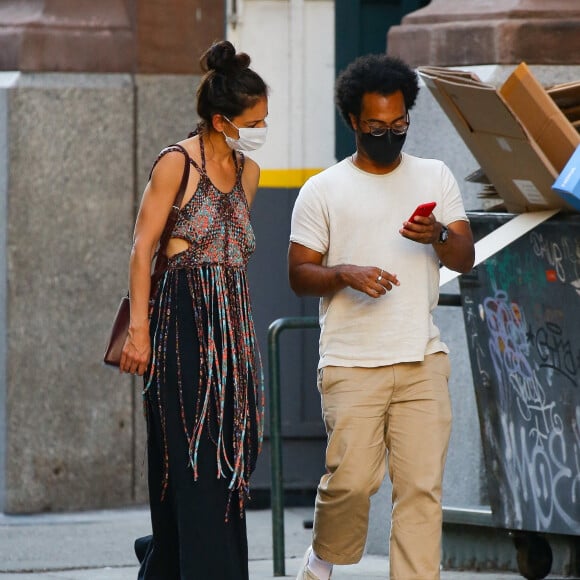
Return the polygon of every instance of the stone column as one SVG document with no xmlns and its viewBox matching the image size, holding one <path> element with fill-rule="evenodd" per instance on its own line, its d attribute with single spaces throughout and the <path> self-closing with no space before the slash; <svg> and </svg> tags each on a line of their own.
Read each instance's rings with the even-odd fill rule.
<svg viewBox="0 0 580 580">
<path fill-rule="evenodd" d="M 224 6 L 212 0 L 79 0 L 9 0 L 0 3 L 0 70 L 80 72 L 130 72 L 150 74 L 199 74 L 198 57 L 211 43 L 224 35 Z"/>
<path fill-rule="evenodd" d="M 573 0 L 464 0 L 433 0 L 428 6 L 406 16 L 400 25 L 391 28 L 388 34 L 388 52 L 399 56 L 414 66 L 427 65 L 443 66 L 489 64 L 513 64 L 522 61 L 537 64 L 580 64 L 580 4 Z"/>
<path fill-rule="evenodd" d="M 224 37 L 224 4 L 206 0 L 7 0 L 0 3 L 0 511 L 12 513 L 104 508 L 146 502 L 145 436 L 140 392 L 142 383 L 101 365 L 104 342 L 118 301 L 127 286 L 127 268 L 135 213 L 151 164 L 160 148 L 185 137 L 195 123 L 194 92 L 199 80 L 199 55 L 212 41 Z"/>
<path fill-rule="evenodd" d="M 134 11 L 133 0 L 100 0 L 96 2 L 89 0 L 15 0 L 1 3 L 0 8 L 0 70 L 38 71 L 127 72 L 133 71 L 135 43 L 134 24 L 130 15 Z"/>
<path fill-rule="evenodd" d="M 135 4 L 136 32 L 136 46 L 137 72 L 145 74 L 199 74 L 199 57 L 211 43 L 225 37 L 225 2 L 212 0 L 133 0 Z"/>
</svg>

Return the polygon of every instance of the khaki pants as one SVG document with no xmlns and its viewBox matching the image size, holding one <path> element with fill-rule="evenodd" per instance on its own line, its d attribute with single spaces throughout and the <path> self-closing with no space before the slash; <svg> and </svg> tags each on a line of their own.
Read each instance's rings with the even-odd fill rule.
<svg viewBox="0 0 580 580">
<path fill-rule="evenodd" d="M 442 520 L 441 498 L 443 473 L 451 426 L 451 408 L 448 390 L 449 360 L 445 353 L 436 353 L 425 358 L 424 362 L 404 363 L 374 368 L 326 367 L 320 370 L 318 384 L 322 399 L 322 410 L 328 437 L 326 456 L 327 473 L 320 479 L 316 501 L 313 538 L 313 550 L 322 558 L 335 564 L 353 564 L 362 558 L 367 536 L 370 498 L 379 488 L 384 478 L 387 453 L 390 478 L 393 485 L 393 501 L 390 546 L 390 572 L 392 580 L 435 580 L 439 578 Z"/>
</svg>

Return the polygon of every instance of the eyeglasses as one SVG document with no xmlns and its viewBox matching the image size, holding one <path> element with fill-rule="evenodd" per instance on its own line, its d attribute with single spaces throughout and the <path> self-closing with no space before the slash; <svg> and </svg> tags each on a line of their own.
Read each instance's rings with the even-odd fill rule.
<svg viewBox="0 0 580 580">
<path fill-rule="evenodd" d="M 360 122 L 365 124 L 369 129 L 370 134 L 376 137 L 380 137 L 384 135 L 388 132 L 390 132 L 395 135 L 400 136 L 407 133 L 410 123 L 409 113 L 407 113 L 404 118 L 396 119 L 392 125 L 390 125 L 374 121 L 370 121 L 361 120 Z"/>
</svg>

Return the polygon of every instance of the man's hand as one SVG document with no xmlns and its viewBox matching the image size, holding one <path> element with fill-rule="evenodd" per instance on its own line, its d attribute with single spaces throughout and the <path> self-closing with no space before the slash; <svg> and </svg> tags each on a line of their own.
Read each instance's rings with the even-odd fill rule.
<svg viewBox="0 0 580 580">
<path fill-rule="evenodd" d="M 377 267 L 372 266 L 366 267 L 351 265 L 342 265 L 335 267 L 344 281 L 345 285 L 364 293 L 373 298 L 377 298 L 392 290 L 393 286 L 398 286 L 399 282 L 397 276 Z"/>
<path fill-rule="evenodd" d="M 302 245 L 291 242 L 288 255 L 289 278 L 292 289 L 298 295 L 329 296 L 345 288 L 350 287 L 373 298 L 378 298 L 399 284 L 397 276 L 379 267 L 373 266 L 359 266 L 348 264 L 343 264 L 330 267 L 322 265 L 323 255 Z"/>
<path fill-rule="evenodd" d="M 413 241 L 424 244 L 433 244 L 438 241 L 442 226 L 443 225 L 436 221 L 434 215 L 430 214 L 428 217 L 420 216 L 416 216 L 413 221 L 405 221 L 402 228 L 398 231 L 402 236 Z"/>
<path fill-rule="evenodd" d="M 462 273 L 469 272 L 473 266 L 475 254 L 472 232 L 468 221 L 460 220 L 448 224 L 448 237 L 444 243 L 440 243 L 440 235 L 443 227 L 441 223 L 437 222 L 432 214 L 427 217 L 416 217 L 414 222 L 405 221 L 399 232 L 403 237 L 419 243 L 432 245 L 441 263 L 449 269 Z"/>
</svg>

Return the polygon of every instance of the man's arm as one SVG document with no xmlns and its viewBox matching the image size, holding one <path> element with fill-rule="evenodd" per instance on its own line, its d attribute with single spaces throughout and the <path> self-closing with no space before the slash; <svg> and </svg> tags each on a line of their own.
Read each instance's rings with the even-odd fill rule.
<svg viewBox="0 0 580 580">
<path fill-rule="evenodd" d="M 293 291 L 300 296 L 329 296 L 349 286 L 376 299 L 399 284 L 396 276 L 376 266 L 358 266 L 347 264 L 328 267 L 322 265 L 323 255 L 298 243 L 290 242 L 288 254 L 288 269 L 290 285 Z"/>
<path fill-rule="evenodd" d="M 402 236 L 419 243 L 431 244 L 435 250 L 441 263 L 449 269 L 462 273 L 468 272 L 472 269 L 475 257 L 474 242 L 469 222 L 462 220 L 455 221 L 448 225 L 448 240 L 441 244 L 439 240 L 443 225 L 435 220 L 433 213 L 428 217 L 416 217 L 414 222 L 405 222 L 400 231 Z"/>
<path fill-rule="evenodd" d="M 448 229 L 448 238 L 446 242 L 440 244 L 439 237 L 443 225 L 437 222 L 438 230 L 436 241 L 432 243 L 440 261 L 443 265 L 452 270 L 462 273 L 467 273 L 472 269 L 475 258 L 474 242 L 469 222 L 461 220 L 449 224 Z"/>
</svg>

